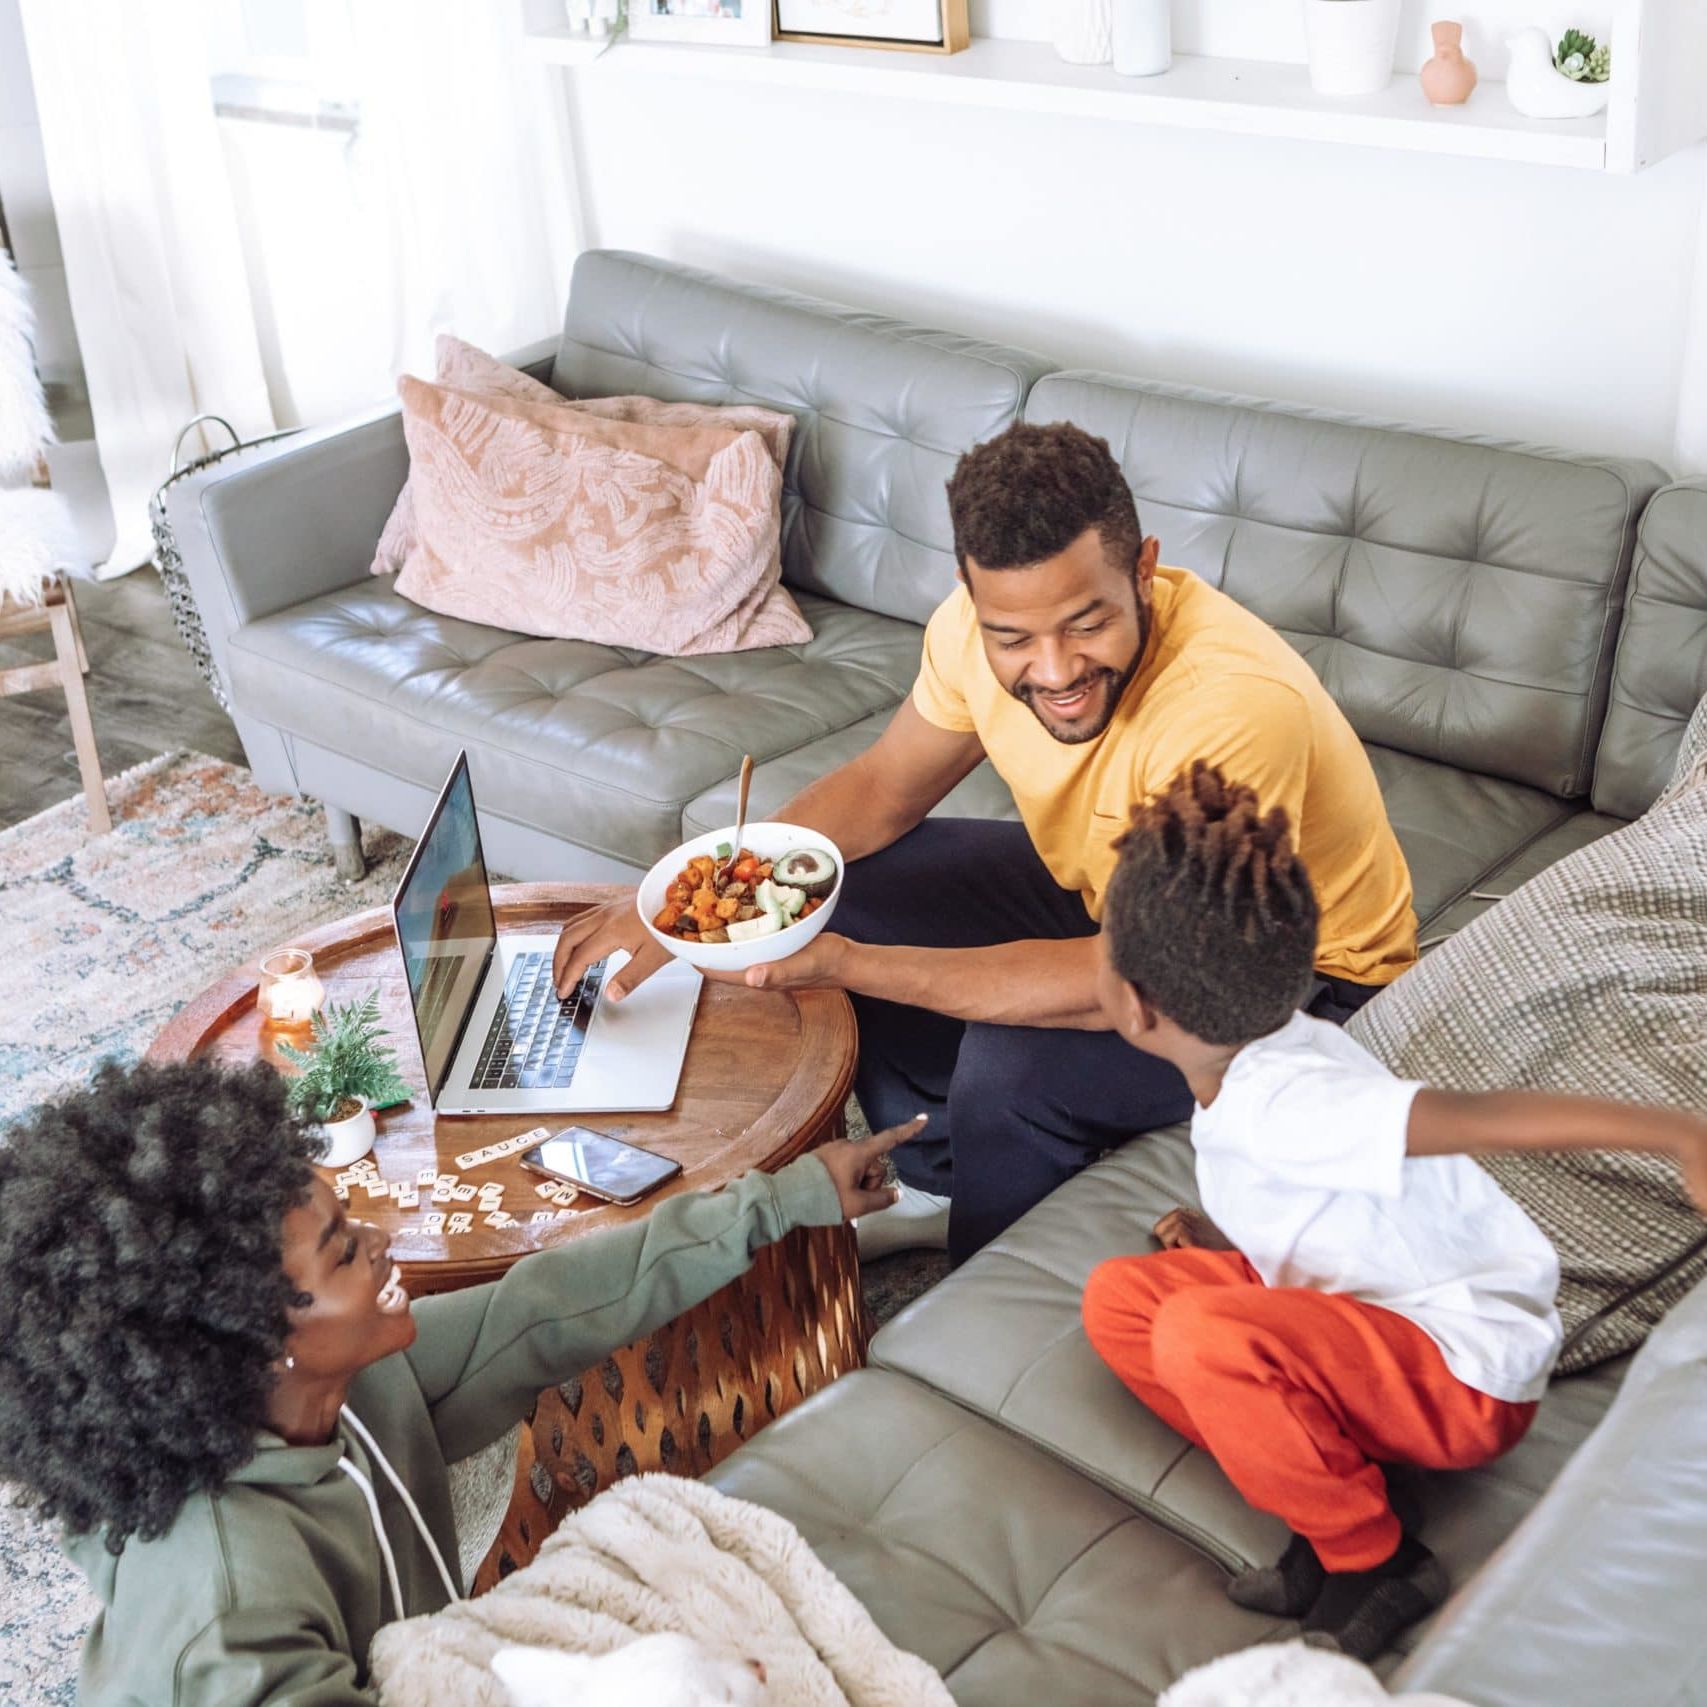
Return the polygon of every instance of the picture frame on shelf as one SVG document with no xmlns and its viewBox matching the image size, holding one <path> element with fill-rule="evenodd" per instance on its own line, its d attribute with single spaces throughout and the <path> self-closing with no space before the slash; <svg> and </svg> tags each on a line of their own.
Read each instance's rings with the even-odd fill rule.
<svg viewBox="0 0 1707 1707">
<path fill-rule="evenodd" d="M 626 32 L 632 41 L 742 47 L 765 46 L 772 38 L 771 0 L 628 0 Z"/>
<path fill-rule="evenodd" d="M 775 37 L 779 41 L 940 53 L 957 53 L 970 45 L 968 0 L 775 0 Z"/>
</svg>

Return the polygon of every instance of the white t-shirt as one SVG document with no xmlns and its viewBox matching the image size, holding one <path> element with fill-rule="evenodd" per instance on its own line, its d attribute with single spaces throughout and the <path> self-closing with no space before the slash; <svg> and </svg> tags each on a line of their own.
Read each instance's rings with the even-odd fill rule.
<svg viewBox="0 0 1707 1707">
<path fill-rule="evenodd" d="M 1419 1083 L 1401 1080 L 1335 1025 L 1298 1012 L 1282 1029 L 1245 1047 L 1232 1061 L 1212 1106 L 1196 1108 L 1191 1130 L 1203 1209 L 1272 1287 L 1304 1287 L 1351 1296 L 1408 1317 L 1436 1341 L 1451 1372 L 1465 1384 L 1499 1399 L 1518 1402 L 1539 1399 L 1563 1338 L 1555 1303 L 1559 1279 L 1556 1252 L 1530 1219 L 1469 1156 L 1407 1156 L 1407 1123 Z"/>
</svg>

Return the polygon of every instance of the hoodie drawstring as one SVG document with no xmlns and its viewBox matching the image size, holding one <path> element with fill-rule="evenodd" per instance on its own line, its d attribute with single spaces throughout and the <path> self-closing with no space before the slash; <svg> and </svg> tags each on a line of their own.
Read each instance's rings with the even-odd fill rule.
<svg viewBox="0 0 1707 1707">
<path fill-rule="evenodd" d="M 392 1467 L 369 1430 L 349 1408 L 343 1407 L 340 1414 L 364 1444 L 407 1510 L 437 1569 L 449 1600 L 454 1603 L 464 1598 L 451 1576 L 442 1555 L 413 1498 Z M 372 1481 L 346 1456 L 341 1456 L 337 1466 L 354 1481 L 363 1492 L 387 1574 L 396 1616 L 399 1620 L 406 1617 L 394 1555 L 383 1525 Z"/>
</svg>

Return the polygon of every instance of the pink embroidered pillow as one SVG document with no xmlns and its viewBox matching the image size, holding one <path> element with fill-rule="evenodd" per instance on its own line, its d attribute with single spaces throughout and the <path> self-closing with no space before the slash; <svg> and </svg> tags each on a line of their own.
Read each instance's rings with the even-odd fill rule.
<svg viewBox="0 0 1707 1707">
<path fill-rule="evenodd" d="M 570 407 L 605 419 L 685 426 L 722 426 L 759 432 L 780 471 L 785 467 L 795 419 L 784 412 L 746 405 L 724 406 L 687 402 L 667 402 L 635 395 L 571 401 L 517 369 L 448 334 L 440 334 L 435 345 L 437 383 L 478 394 L 505 397 L 552 407 Z M 380 538 L 370 573 L 399 573 L 415 539 L 411 489 L 406 481 Z"/>
<path fill-rule="evenodd" d="M 442 614 L 540 636 L 583 639 L 678 657 L 806 642 L 812 633 L 777 577 L 782 473 L 758 431 L 603 419 L 554 400 L 549 404 L 431 384 L 405 376 L 399 383 L 411 468 L 415 536 L 396 585 L 401 595 Z"/>
</svg>

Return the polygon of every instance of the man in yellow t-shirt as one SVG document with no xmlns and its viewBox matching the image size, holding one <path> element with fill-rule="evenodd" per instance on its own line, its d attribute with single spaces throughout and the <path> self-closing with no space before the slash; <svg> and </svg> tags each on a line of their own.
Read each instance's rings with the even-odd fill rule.
<svg viewBox="0 0 1707 1707">
<path fill-rule="evenodd" d="M 914 691 L 870 750 L 808 787 L 773 816 L 824 830 L 849 860 L 835 924 L 798 955 L 744 974 L 756 988 L 843 987 L 854 1000 L 861 1032 L 857 1095 L 874 1130 L 929 1112 L 930 1126 L 895 1157 L 905 1186 L 900 1204 L 860 1223 L 862 1252 L 945 1242 L 959 1261 L 1105 1149 L 1192 1112 L 1183 1078 L 1105 1030 L 1097 997 L 1095 937 L 1115 846 L 1134 806 L 1163 792 L 1197 759 L 1285 809 L 1318 894 L 1321 922 L 1312 1013 L 1342 1020 L 1416 959 L 1412 888 L 1366 753 L 1303 658 L 1261 620 L 1187 571 L 1158 566 L 1159 542 L 1142 534 L 1132 495 L 1106 443 L 1066 423 L 1015 426 L 963 456 L 948 487 L 961 584 L 931 616 Z M 561 989 L 613 946 L 638 955 L 611 983 L 618 997 L 664 958 L 619 906 L 582 915 L 564 930 L 555 967 Z M 1021 822 L 926 817 L 986 757 L 1013 793 Z"/>
</svg>

